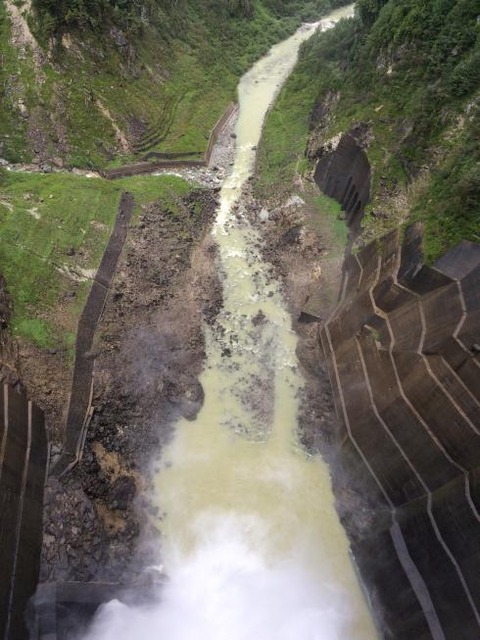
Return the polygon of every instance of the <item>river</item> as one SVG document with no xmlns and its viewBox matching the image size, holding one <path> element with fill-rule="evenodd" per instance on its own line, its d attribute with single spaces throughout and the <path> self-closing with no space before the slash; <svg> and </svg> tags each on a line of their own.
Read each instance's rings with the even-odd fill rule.
<svg viewBox="0 0 480 640">
<path fill-rule="evenodd" d="M 242 186 L 251 174 L 265 113 L 295 63 L 299 46 L 315 29 L 305 25 L 294 36 L 277 45 L 242 78 L 238 88 L 240 109 L 236 129 L 236 153 L 234 165 L 221 190 L 219 211 L 212 232 L 218 247 L 218 268 L 223 281 L 224 304 L 214 327 L 206 327 L 206 364 L 200 379 L 206 399 L 195 421 L 179 421 L 171 444 L 163 451 L 155 481 L 154 500 L 160 514 L 157 524 L 161 532 L 162 571 L 168 576 L 159 605 L 135 610 L 115 602 L 106 607 L 89 638 L 188 640 L 370 640 L 377 637 L 349 553 L 348 543 L 335 511 L 328 469 L 320 457 L 307 456 L 297 443 L 296 432 L 299 397 L 302 384 L 295 354 L 296 338 L 278 286 L 260 256 L 261 239 L 246 220 L 239 218 L 235 206 L 241 195 Z M 352 6 L 327 15 L 320 27 L 328 28 L 341 17 L 351 15 Z"/>
</svg>

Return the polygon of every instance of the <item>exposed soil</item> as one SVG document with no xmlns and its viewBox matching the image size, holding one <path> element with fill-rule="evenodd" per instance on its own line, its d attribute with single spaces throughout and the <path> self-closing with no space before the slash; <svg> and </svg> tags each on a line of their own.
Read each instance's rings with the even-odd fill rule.
<svg viewBox="0 0 480 640">
<path fill-rule="evenodd" d="M 9 15 L 12 22 L 12 44 L 16 47 L 25 55 L 28 47 L 32 52 L 36 71 L 42 73 L 42 66 L 44 59 L 43 54 L 37 42 L 31 32 L 27 22 L 26 17 L 31 11 L 31 0 L 25 0 L 21 9 L 11 0 L 5 0 L 5 7 Z M 36 77 L 36 82 L 40 81 L 40 78 Z"/>
<path fill-rule="evenodd" d="M 72 472 L 59 479 L 50 478 L 47 486 L 45 539 L 42 580 L 98 580 L 133 581 L 136 571 L 129 565 L 145 510 L 135 504 L 135 497 L 143 485 L 153 452 L 158 452 L 170 436 L 172 422 L 181 415 L 192 420 L 203 402 L 203 393 L 197 377 L 201 370 L 204 356 L 202 322 L 213 320 L 221 303 L 222 293 L 215 271 L 215 247 L 207 234 L 216 208 L 216 200 L 211 191 L 197 191 L 181 202 L 182 214 L 175 214 L 156 204 L 145 209 L 136 228 L 130 232 L 101 322 L 93 355 L 95 359 L 93 417 L 89 428 L 82 460 Z"/>
<path fill-rule="evenodd" d="M 116 141 L 122 152 L 126 154 L 131 153 L 132 149 L 131 145 L 125 134 L 121 130 L 116 122 L 112 116 L 108 108 L 97 98 L 95 102 L 102 115 L 110 122 L 115 132 Z"/>
</svg>

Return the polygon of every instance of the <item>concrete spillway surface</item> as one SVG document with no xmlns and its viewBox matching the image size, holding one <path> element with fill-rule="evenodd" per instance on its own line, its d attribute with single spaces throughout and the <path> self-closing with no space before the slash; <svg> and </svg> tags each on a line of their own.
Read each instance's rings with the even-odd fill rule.
<svg viewBox="0 0 480 640">
<path fill-rule="evenodd" d="M 259 239 L 248 223 L 232 214 L 243 184 L 250 175 L 265 113 L 295 63 L 300 43 L 312 34 L 314 26 L 301 28 L 293 37 L 276 46 L 243 77 L 239 86 L 240 111 L 237 126 L 237 154 L 232 172 L 223 185 L 219 210 L 213 232 L 219 247 L 219 268 L 223 276 L 224 305 L 214 329 L 206 328 L 207 362 L 200 380 L 205 392 L 205 403 L 195 422 L 179 421 L 172 444 L 163 452 L 155 482 L 155 501 L 159 508 L 163 568 L 168 577 L 158 606 L 133 610 L 119 603 L 111 603 L 100 613 L 89 638 L 113 639 L 150 638 L 210 640 L 285 640 L 332 639 L 370 640 L 377 637 L 350 559 L 347 541 L 334 509 L 328 470 L 320 458 L 307 457 L 296 444 L 295 431 L 302 380 L 296 368 L 296 340 L 276 282 L 269 278 L 258 250 Z M 340 17 L 352 14 L 351 6 L 331 14 L 321 25 L 325 29 Z"/>
</svg>

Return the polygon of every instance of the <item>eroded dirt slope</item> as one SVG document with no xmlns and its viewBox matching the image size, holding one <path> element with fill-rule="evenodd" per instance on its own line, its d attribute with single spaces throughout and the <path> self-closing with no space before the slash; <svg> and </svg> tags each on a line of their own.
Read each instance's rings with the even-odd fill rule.
<svg viewBox="0 0 480 640">
<path fill-rule="evenodd" d="M 96 357 L 94 380 L 94 414 L 88 433 L 82 460 L 71 473 L 60 479 L 50 478 L 46 493 L 45 534 L 42 580 L 99 580 L 132 581 L 136 574 L 129 562 L 135 557 L 139 568 L 148 561 L 148 549 L 143 560 L 134 553 L 140 528 L 148 510 L 148 504 L 139 504 L 135 498 L 145 485 L 152 453 L 160 450 L 169 437 L 173 420 L 180 415 L 193 419 L 201 405 L 203 394 L 197 379 L 204 357 L 202 321 L 212 321 L 221 302 L 221 287 L 215 273 L 215 247 L 207 234 L 217 205 L 214 192 L 201 190 L 193 193 L 181 203 L 181 212 L 173 213 L 156 204 L 145 209 L 136 228 L 130 232 L 100 326 L 98 340 L 91 357 Z"/>
</svg>

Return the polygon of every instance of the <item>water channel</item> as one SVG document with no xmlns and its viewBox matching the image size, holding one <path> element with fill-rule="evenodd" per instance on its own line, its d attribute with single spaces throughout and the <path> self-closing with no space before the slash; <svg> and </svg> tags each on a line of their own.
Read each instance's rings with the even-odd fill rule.
<svg viewBox="0 0 480 640">
<path fill-rule="evenodd" d="M 181 640 L 370 640 L 377 637 L 349 555 L 348 543 L 335 511 L 327 467 L 319 457 L 307 457 L 296 442 L 297 411 L 302 383 L 295 356 L 296 338 L 278 288 L 259 255 L 260 239 L 247 221 L 235 216 L 235 205 L 252 170 L 265 113 L 296 61 L 299 46 L 315 29 L 305 25 L 292 37 L 276 46 L 243 77 L 239 86 L 239 116 L 236 127 L 237 147 L 234 165 L 220 192 L 221 202 L 212 232 L 218 245 L 218 265 L 224 286 L 224 305 L 214 328 L 206 327 L 207 361 L 200 379 L 206 400 L 195 422 L 179 421 L 172 442 L 163 453 L 155 480 L 155 500 L 161 514 L 162 560 L 168 578 L 159 607 L 132 611 L 117 603 L 97 630 L 95 638 Z M 319 26 L 326 29 L 341 17 L 351 15 L 352 6 L 331 13 Z"/>
</svg>

